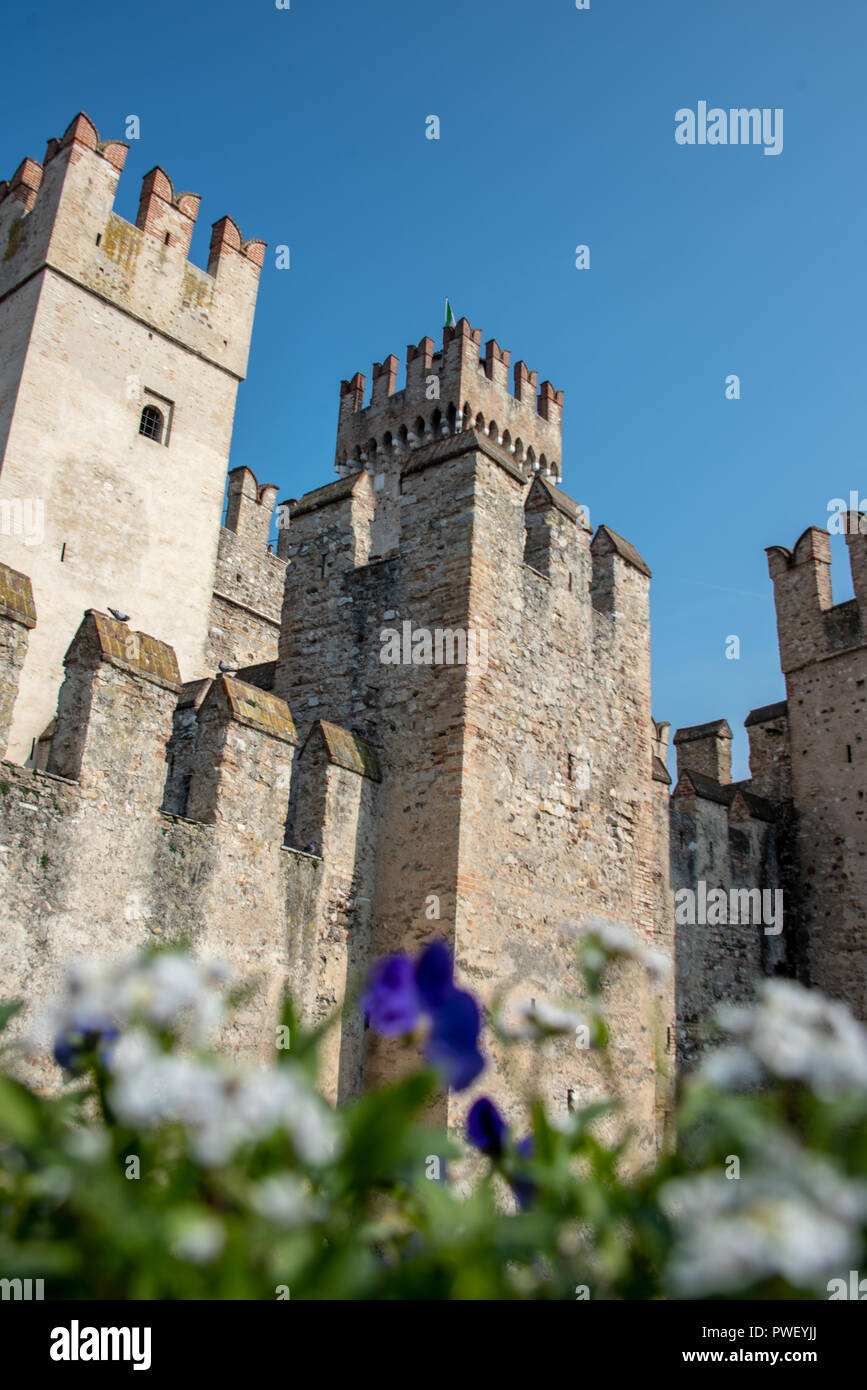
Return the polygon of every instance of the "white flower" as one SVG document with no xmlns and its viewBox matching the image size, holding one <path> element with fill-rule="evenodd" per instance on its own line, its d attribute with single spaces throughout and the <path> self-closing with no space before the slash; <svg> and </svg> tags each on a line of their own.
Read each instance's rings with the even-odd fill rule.
<svg viewBox="0 0 867 1390">
<path fill-rule="evenodd" d="M 256 1143 L 279 1129 L 288 1134 L 301 1160 L 315 1164 L 326 1162 L 334 1153 L 338 1130 L 335 1115 L 300 1074 L 285 1067 L 256 1068 L 162 1052 L 146 1033 L 133 1031 L 118 1042 L 111 1064 L 113 1079 L 110 1098 L 117 1115 L 127 1124 L 153 1128 L 177 1122 L 186 1128 L 193 1157 L 205 1166 L 218 1166 L 229 1161 L 240 1148 Z"/>
<path fill-rule="evenodd" d="M 299 1158 L 315 1166 L 327 1163 L 336 1155 L 338 1140 L 338 1126 L 334 1114 L 312 1090 L 298 1097 L 291 1113 L 287 1118 L 287 1129 Z"/>
<path fill-rule="evenodd" d="M 536 1022 L 541 1029 L 547 1032 L 568 1033 L 574 1033 L 575 1029 L 581 1025 L 583 1021 L 580 1015 L 573 1010 L 562 1008 L 542 1000 L 523 1007 L 523 1013 L 527 1020 Z"/>
<path fill-rule="evenodd" d="M 502 1033 L 513 1040 L 536 1040 L 559 1034 L 574 1034 L 578 1027 L 588 1026 L 585 1018 L 573 1009 L 552 1004 L 546 1001 L 525 1001 L 518 1002 L 517 1009 L 518 1020 L 515 1024 L 502 1019 L 497 1021 Z"/>
<path fill-rule="evenodd" d="M 585 929 L 587 935 L 596 938 L 602 950 L 609 955 L 619 955 L 634 958 L 639 948 L 631 930 L 622 924 L 595 917 L 589 921 Z"/>
<path fill-rule="evenodd" d="M 582 931 L 582 953 L 586 964 L 593 970 L 600 971 L 609 960 L 616 957 L 634 960 L 642 966 L 653 981 L 658 983 L 664 981 L 672 971 L 671 959 L 659 950 L 647 948 L 626 925 L 601 918 L 593 918 L 588 921 Z"/>
<path fill-rule="evenodd" d="M 295 1074 L 287 1068 L 273 1068 L 254 1071 L 241 1076 L 234 1099 L 234 1105 L 250 1132 L 263 1137 L 280 1126 L 298 1100 L 303 1088 Z"/>
<path fill-rule="evenodd" d="M 327 1162 L 334 1154 L 339 1130 L 335 1116 L 297 1068 L 238 1066 L 219 1058 L 204 1059 L 164 1050 L 148 1029 L 191 1037 L 199 1042 L 223 1013 L 222 990 L 232 977 L 229 967 L 169 951 L 149 956 L 134 954 L 116 962 L 74 961 L 67 973 L 67 994 L 53 1014 L 53 1035 L 94 1019 L 94 1031 L 110 1023 L 121 1031 L 107 1058 L 111 1074 L 110 1101 L 119 1118 L 127 1125 L 152 1128 L 175 1123 L 185 1129 L 193 1158 L 212 1167 L 230 1161 L 237 1152 L 279 1130 L 288 1135 L 301 1161 L 316 1164 Z"/>
<path fill-rule="evenodd" d="M 315 1214 L 309 1184 L 295 1174 L 274 1174 L 256 1185 L 251 1192 L 250 1201 L 254 1210 L 283 1229 L 290 1229 L 302 1226 Z"/>
<path fill-rule="evenodd" d="M 77 1031 L 100 1031 L 108 1025 L 123 1029 L 140 1022 L 171 1031 L 189 1028 L 195 1041 L 202 1041 L 224 1014 L 224 1001 L 221 991 L 231 976 L 227 966 L 200 961 L 171 950 L 150 956 L 134 953 L 111 963 L 87 958 L 73 960 L 66 969 L 66 994 L 29 1029 L 29 1048 L 42 1051 L 58 1036 Z"/>
<path fill-rule="evenodd" d="M 785 1080 L 798 1080 L 810 1086 L 820 1098 L 827 1099 L 846 1091 L 867 1089 L 867 1032 L 842 1002 L 828 1000 L 818 992 L 808 990 L 791 979 L 771 979 L 761 982 L 758 1003 L 751 1007 L 722 1007 L 717 1012 L 717 1021 L 724 1030 L 741 1040 L 755 1058 L 772 1076 Z"/>
<path fill-rule="evenodd" d="M 729 1292 L 778 1275 L 798 1289 L 822 1289 L 833 1271 L 858 1256 L 860 1249 L 860 1225 L 867 1210 L 867 1186 L 849 1179 L 824 1160 L 807 1154 L 778 1138 L 772 1152 L 762 1156 L 760 1171 L 734 1179 L 720 1171 L 672 1181 L 661 1190 L 661 1204 L 675 1226 L 677 1241 L 669 1272 L 674 1291 L 692 1297 Z"/>
<path fill-rule="evenodd" d="M 718 1049 L 706 1055 L 699 1067 L 697 1073 L 702 1079 L 723 1090 L 738 1090 L 760 1084 L 764 1074 L 761 1065 L 747 1048 L 740 1046 L 731 1046 Z"/>
<path fill-rule="evenodd" d="M 663 982 L 670 976 L 672 969 L 671 959 L 658 950 L 648 949 L 642 952 L 640 959 L 649 976 L 656 982 Z"/>
<path fill-rule="evenodd" d="M 171 1245 L 172 1252 L 176 1258 L 195 1265 L 205 1265 L 213 1262 L 221 1252 L 225 1243 L 226 1233 L 223 1224 L 218 1218 L 208 1215 L 202 1215 L 187 1219 L 181 1225 Z"/>
</svg>

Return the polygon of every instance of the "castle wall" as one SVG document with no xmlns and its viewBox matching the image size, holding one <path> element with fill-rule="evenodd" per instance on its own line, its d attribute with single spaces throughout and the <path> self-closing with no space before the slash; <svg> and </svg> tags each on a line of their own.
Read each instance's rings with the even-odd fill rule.
<svg viewBox="0 0 867 1390">
<path fill-rule="evenodd" d="M 626 543 L 603 530 L 592 553 L 580 508 L 555 490 L 539 504 L 552 511 L 545 578 L 525 565 L 527 476 L 510 451 L 476 431 L 416 445 L 401 462 L 395 497 L 364 469 L 301 499 L 279 544 L 289 564 L 275 691 L 290 702 L 300 729 L 317 717 L 362 727 L 382 765 L 381 816 L 377 844 L 373 951 L 413 950 L 437 935 L 453 945 L 458 973 L 491 1008 L 497 995 L 562 1001 L 578 988 L 568 927 L 597 912 L 630 922 L 645 941 L 671 953 L 666 874 L 655 858 L 667 832 L 652 785 L 646 566 Z M 654 1142 L 657 1106 L 668 1102 L 657 1087 L 657 1045 L 673 1031 L 673 998 L 655 1006 L 638 971 L 629 970 L 612 1000 L 621 1045 L 616 1066 L 628 1108 L 649 1146 Z M 487 638 L 487 664 L 382 662 L 382 633 L 404 629 L 459 630 Z M 572 1039 L 547 1045 L 543 1073 L 533 1076 L 555 1111 L 588 1098 L 601 1083 Z M 483 1077 L 483 1086 L 512 1108 L 526 1053 L 500 1050 L 486 1032 L 494 1066 Z M 390 1076 L 401 1066 L 393 1045 L 368 1037 L 365 1077 Z M 381 559 L 379 508 L 386 509 L 393 544 Z M 449 1111 L 458 1122 L 473 1097 L 453 1097 Z"/>
<path fill-rule="evenodd" d="M 792 773 L 791 736 L 786 702 L 782 701 L 750 712 L 745 722 L 749 740 L 750 786 L 758 795 L 779 800 L 792 799 Z"/>
<path fill-rule="evenodd" d="M 268 537 L 277 489 L 272 485 L 259 486 L 250 469 L 238 468 L 230 473 L 226 524 L 220 529 L 213 585 L 206 665 L 208 670 L 214 669 L 221 660 L 240 668 L 276 660 L 278 649 L 286 562 L 267 550 Z"/>
<path fill-rule="evenodd" d="M 867 946 L 864 939 L 867 878 L 867 804 L 865 798 L 867 751 L 864 732 L 867 683 L 867 652 L 863 647 L 855 653 L 819 663 L 786 676 L 793 742 L 804 754 L 793 762 L 793 797 L 799 813 L 803 911 L 809 923 L 808 974 L 810 983 L 833 997 L 848 999 L 860 1018 L 867 1018 Z"/>
<path fill-rule="evenodd" d="M 287 706 L 270 693 L 226 677 L 181 693 L 172 649 L 101 614 L 88 613 L 67 656 L 48 773 L 4 763 L 0 767 L 0 966 L 7 996 L 26 998 L 27 1007 L 14 1026 L 17 1033 L 29 1029 L 61 986 L 64 967 L 74 957 L 110 958 L 153 942 L 187 942 L 208 958 L 228 960 L 252 990 L 237 1016 L 220 1033 L 223 1050 L 266 1059 L 274 1054 L 276 1023 L 284 992 L 289 989 L 309 1024 L 320 1023 L 368 969 L 372 883 L 371 826 L 375 824 L 377 785 L 372 769 L 323 764 L 324 797 L 302 789 L 300 812 L 309 819 L 308 801 L 318 808 L 317 832 L 323 855 L 296 852 L 282 843 L 297 741 Z M 328 1033 L 322 1043 L 326 1087 L 333 1100 L 353 1093 L 361 1084 L 362 1022 L 355 1011 Z M 178 694 L 183 712 L 194 711 L 195 727 L 187 730 L 185 815 L 160 810 Z M 56 1085 L 57 1069 L 36 1053 L 21 1063 L 23 1073 L 39 1084 Z"/>
<path fill-rule="evenodd" d="M 9 757 L 23 761 L 51 718 L 62 678 L 62 660 L 83 610 L 111 605 L 131 614 L 136 625 L 162 632 L 176 649 L 185 677 L 201 675 L 206 657 L 219 524 L 237 387 L 245 368 L 263 244 L 250 242 L 244 251 L 235 227 L 225 219 L 215 227 L 209 272 L 188 264 L 185 251 L 199 199 L 174 193 L 165 175 L 147 177 L 139 227 L 119 219 L 111 208 L 125 148 L 117 143 L 98 146 L 93 125 L 80 116 L 60 142 L 51 142 L 44 167 L 36 164 L 29 206 L 8 191 L 0 200 L 0 327 L 3 365 L 0 381 L 0 436 L 6 435 L 0 477 L 0 508 L 36 498 L 44 512 L 39 534 L 2 527 L 0 558 L 31 576 L 40 618 L 24 673 L 9 746 Z M 163 412 L 166 428 L 160 444 L 139 433 L 140 414 L 147 403 Z"/>
<path fill-rule="evenodd" d="M 766 935 L 761 922 L 684 921 L 675 926 L 677 1018 L 677 1060 L 680 1067 L 692 1065 L 711 1036 L 709 1025 L 720 1003 L 737 1004 L 754 1000 L 756 982 L 770 972 L 786 945 L 785 940 Z M 777 865 L 777 840 L 775 823 L 752 817 L 733 818 L 729 804 L 704 797 L 680 786 L 671 802 L 671 885 L 675 898 L 684 887 L 699 893 L 698 883 L 704 883 L 706 894 L 715 889 L 762 889 L 774 891 L 785 886 Z"/>
<path fill-rule="evenodd" d="M 467 673 L 457 933 L 459 957 L 487 1003 L 496 993 L 557 1002 L 576 990 L 570 928 L 598 915 L 627 923 L 645 943 L 670 956 L 672 943 L 667 915 L 660 914 L 651 777 L 648 573 L 621 557 L 602 530 L 592 544 L 581 520 L 551 507 L 547 577 L 524 565 L 525 490 L 508 484 L 501 469 L 485 458 L 474 478 L 471 592 L 471 621 L 489 631 L 490 662 L 487 671 Z M 640 971 L 622 968 L 608 1000 L 617 1085 L 645 1148 L 653 1146 L 656 1129 L 656 1070 L 662 1020 Z M 570 1039 L 549 1045 L 541 1076 L 535 1056 L 496 1049 L 498 1077 L 493 1084 L 503 1102 L 535 1081 L 553 1112 L 605 1093 L 608 1084 Z"/>
<path fill-rule="evenodd" d="M 862 785 L 867 748 L 863 732 L 867 678 L 867 643 L 863 615 L 867 594 L 867 526 L 858 514 L 848 514 L 846 534 L 856 598 L 841 604 L 833 604 L 828 532 L 808 527 L 793 548 L 770 546 L 767 557 L 774 588 L 781 666 L 786 680 L 787 700 L 752 711 L 745 722 L 749 733 L 751 779 L 731 785 L 728 758 L 730 732 L 724 720 L 677 732 L 679 782 L 671 802 L 671 882 L 676 896 L 680 888 L 760 889 L 782 894 L 782 931 L 734 923 L 676 926 L 679 1058 L 690 1063 L 701 1048 L 703 1024 L 718 1003 L 750 999 L 760 977 L 780 973 L 848 1002 L 858 1016 L 867 1018 L 867 947 L 864 942 L 864 899 L 867 886 L 867 816 Z"/>
<path fill-rule="evenodd" d="M 317 895 L 305 914 L 303 929 L 289 935 L 290 970 L 297 989 L 297 1002 L 310 1024 L 320 1026 L 342 1009 L 339 1020 L 324 1035 L 320 1055 L 325 1095 L 336 1103 L 360 1091 L 364 1073 L 365 1031 L 357 1001 L 373 957 L 373 925 L 377 839 L 379 832 L 379 784 L 377 779 L 336 763 L 316 729 L 299 756 L 294 789 L 294 846 L 287 852 L 298 861 L 308 857 L 307 845 L 322 863 Z"/>
<path fill-rule="evenodd" d="M 0 564 L 0 749 L 5 749 L 12 721 L 22 671 L 28 648 L 29 634 L 36 624 L 36 612 L 29 578 Z"/>
<path fill-rule="evenodd" d="M 797 815 L 801 908 L 807 928 L 803 966 L 807 982 L 833 997 L 848 999 L 859 1017 L 867 1019 L 867 946 L 864 929 L 867 882 L 867 803 L 864 785 L 867 743 L 863 730 L 867 689 L 867 633 L 864 616 L 867 599 L 867 518 L 849 513 L 846 536 L 856 598 L 837 606 L 832 602 L 829 535 L 819 528 L 808 528 L 791 552 L 777 545 L 768 550 L 769 569 L 773 580 L 782 665 L 786 683 L 790 730 L 792 794 Z"/>
<path fill-rule="evenodd" d="M 455 577 L 455 515 L 449 499 L 460 492 L 468 461 L 464 456 L 421 475 L 428 513 L 440 508 L 433 528 L 423 517 L 415 541 L 404 539 L 415 555 L 427 554 L 418 567 L 403 563 L 402 555 L 368 564 L 374 489 L 366 472 L 322 490 L 325 504 L 306 511 L 304 498 L 281 542 L 291 562 L 288 570 L 280 655 L 275 676 L 275 691 L 289 699 L 301 731 L 320 718 L 351 728 L 359 725 L 376 751 L 382 769 L 381 816 L 377 839 L 375 900 L 371 948 L 374 954 L 415 947 L 436 933 L 453 941 L 454 899 L 457 859 L 460 784 L 455 752 L 460 736 L 464 668 L 440 666 L 434 672 L 414 665 L 385 665 L 380 661 L 382 628 L 400 628 L 403 619 L 455 627 L 466 626 L 466 597 Z M 368 1034 L 364 1071 L 368 1079 L 392 1073 L 393 1051 Z M 441 925 L 425 917 L 426 899 L 432 894 L 440 896 Z"/>
<path fill-rule="evenodd" d="M 39 301 L 42 277 L 38 276 L 21 286 L 17 293 L 0 297 L 0 340 L 4 349 L 0 357 L 0 459 L 4 454 L 11 425 L 21 377 Z"/>
</svg>

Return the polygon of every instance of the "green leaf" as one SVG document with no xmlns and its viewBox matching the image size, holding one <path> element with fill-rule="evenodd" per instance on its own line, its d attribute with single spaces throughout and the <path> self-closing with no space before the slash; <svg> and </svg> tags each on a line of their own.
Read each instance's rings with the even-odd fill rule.
<svg viewBox="0 0 867 1390">
<path fill-rule="evenodd" d="M 23 1006 L 23 1000 L 16 1000 L 6 1003 L 0 1004 L 0 1031 L 3 1031 L 8 1023 L 20 1010 Z"/>
<path fill-rule="evenodd" d="M 40 1099 L 34 1096 L 22 1085 L 6 1077 L 0 1077 L 0 1132 L 20 1144 L 30 1144 L 38 1137 L 41 1128 L 40 1119 Z"/>
<path fill-rule="evenodd" d="M 438 1084 L 433 1072 L 424 1071 L 410 1076 L 393 1085 L 364 1096 L 347 1112 L 348 1137 L 341 1166 L 346 1184 L 350 1189 L 358 1189 L 391 1175 L 409 1158 L 417 1155 L 417 1146 L 409 1132 L 414 1120 Z"/>
</svg>

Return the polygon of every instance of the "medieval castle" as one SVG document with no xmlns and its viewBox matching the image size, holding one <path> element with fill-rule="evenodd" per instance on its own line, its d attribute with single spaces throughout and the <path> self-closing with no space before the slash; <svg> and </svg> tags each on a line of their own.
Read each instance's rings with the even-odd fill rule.
<svg viewBox="0 0 867 1390">
<path fill-rule="evenodd" d="M 790 551 L 769 550 L 788 700 L 749 715 L 752 779 L 731 783 L 728 727 L 723 720 L 677 732 L 678 781 L 672 796 L 666 764 L 668 726 L 650 717 L 649 567 L 631 544 L 606 525 L 591 533 L 583 510 L 560 489 L 562 394 L 519 361 L 477 331 L 465 319 L 408 349 L 402 388 L 395 355 L 374 366 L 370 399 L 363 374 L 341 383 L 334 481 L 281 506 L 276 554 L 268 542 L 278 491 L 241 467 L 229 472 L 225 524 L 221 525 L 236 390 L 245 373 L 264 243 L 245 239 L 228 216 L 214 224 L 207 271 L 186 260 L 200 198 L 176 191 L 160 167 L 145 176 L 135 227 L 112 211 L 127 149 L 79 114 L 40 162 L 27 158 L 0 191 L 0 735 L 7 759 L 0 771 L 0 965 L 6 995 L 49 996 L 68 958 L 184 938 L 258 982 L 225 1046 L 264 1054 L 273 1046 L 276 1006 L 287 986 L 311 1022 L 333 1012 L 379 954 L 445 937 L 461 977 L 484 1001 L 561 1000 L 575 992 L 572 928 L 596 916 L 623 922 L 676 966 L 666 984 L 625 966 L 609 1000 L 620 1092 L 646 1146 L 657 1142 L 676 1055 L 688 1060 L 714 1001 L 748 996 L 758 975 L 784 971 L 867 1009 L 860 891 L 865 878 L 864 746 L 859 732 L 867 653 L 867 535 L 849 535 L 856 600 L 832 605 L 827 533 L 811 527 Z M 487 1035 L 486 1089 L 511 1110 L 530 1076 L 554 1110 L 582 1102 L 601 1084 L 592 1057 L 567 1038 L 527 1057 Z M 351 1008 L 323 1044 L 327 1093 L 338 1100 L 396 1064 Z M 757 918 L 693 924 L 675 919 L 679 889 L 784 893 L 785 924 L 771 935 Z M 401 658 L 383 659 L 384 631 L 404 634 Z M 484 635 L 485 661 L 468 659 L 471 635 Z M 428 633 L 445 635 L 437 657 L 423 650 Z"/>
</svg>

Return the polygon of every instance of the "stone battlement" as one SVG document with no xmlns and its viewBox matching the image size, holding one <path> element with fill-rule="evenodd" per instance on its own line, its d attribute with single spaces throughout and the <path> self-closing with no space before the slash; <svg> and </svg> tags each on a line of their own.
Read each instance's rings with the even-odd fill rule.
<svg viewBox="0 0 867 1390">
<path fill-rule="evenodd" d="M 829 532 L 808 526 L 791 549 L 777 545 L 766 550 L 774 590 L 780 658 L 788 698 L 751 710 L 745 721 L 750 743 L 750 779 L 734 784 L 731 779 L 731 730 L 724 719 L 677 731 L 678 780 L 671 801 L 671 882 L 674 893 L 721 888 L 723 893 L 779 894 L 780 916 L 770 935 L 763 924 L 721 921 L 677 926 L 679 1052 L 682 1061 L 691 1061 L 701 1042 L 701 1023 L 716 1003 L 751 999 L 756 978 L 769 974 L 786 974 L 848 1003 L 860 1018 L 867 1017 L 867 952 L 863 932 L 867 821 L 864 783 L 867 743 L 863 731 L 867 702 L 867 518 L 850 511 L 845 521 L 855 599 L 833 604 Z"/>
<path fill-rule="evenodd" d="M 846 514 L 846 534 L 855 598 L 843 604 L 833 604 L 832 589 L 830 535 L 820 527 L 807 527 L 791 550 L 775 544 L 767 549 L 769 573 L 773 582 L 782 669 L 785 675 L 800 667 L 867 644 L 867 516 L 852 512 Z"/>
<path fill-rule="evenodd" d="M 278 643 L 286 564 L 267 546 L 277 493 L 276 484 L 260 484 L 251 469 L 242 466 L 229 471 L 225 523 L 219 535 L 211 608 L 206 663 L 213 671 L 222 659 L 240 668 L 258 665 L 275 657 Z"/>
<path fill-rule="evenodd" d="M 242 379 L 246 370 L 248 341 L 266 243 L 243 238 L 234 220 L 224 216 L 213 224 L 207 271 L 186 260 L 201 198 L 196 193 L 176 193 L 167 172 L 157 166 L 144 176 L 136 224 L 127 223 L 113 211 L 117 185 L 129 149 L 125 142 L 101 139 L 92 121 L 80 112 L 60 138 L 49 141 L 43 163 L 27 157 L 8 181 L 0 182 L 0 298 L 48 267 L 126 312 L 152 322 L 161 331 Z"/>
<path fill-rule="evenodd" d="M 164 168 L 154 167 L 143 177 L 135 226 L 115 212 L 115 198 L 128 150 L 122 141 L 102 140 L 91 119 L 80 113 L 59 139 L 50 140 L 43 163 L 28 158 L 0 189 L 0 503 L 14 515 L 22 499 L 38 499 L 40 543 L 10 527 L 0 545 L 3 562 L 30 576 L 41 618 L 32 635 L 10 736 L 10 756 L 33 759 L 54 714 L 65 654 L 83 613 L 112 605 L 131 614 L 136 626 L 161 635 L 174 649 L 185 680 L 201 675 L 222 658 L 246 667 L 275 655 L 283 575 L 276 557 L 265 554 L 276 489 L 267 483 L 251 497 L 249 469 L 232 475 L 226 527 L 220 527 L 237 391 L 245 372 L 265 243 L 243 238 L 234 220 L 223 216 L 213 226 L 207 270 L 187 259 L 201 199 L 195 193 L 178 191 Z"/>
<path fill-rule="evenodd" d="M 27 158 L 0 191 L 0 501 L 46 498 L 42 544 L 7 534 L 0 569 L 0 751 L 11 758 L 0 772 L 0 971 L 10 990 L 43 1001 L 71 955 L 111 955 L 161 938 L 233 961 L 250 993 L 226 1049 L 273 1055 L 273 1019 L 287 988 L 311 1025 L 341 1011 L 376 958 L 441 938 L 486 1009 L 575 998 L 574 930 L 599 917 L 628 924 L 638 941 L 678 964 L 676 983 L 624 961 L 609 993 L 610 1068 L 566 1036 L 530 1058 L 490 1035 L 484 1087 L 514 1123 L 529 1078 L 553 1116 L 617 1092 L 640 1159 L 660 1142 L 679 1029 L 684 1057 L 714 1002 L 747 998 L 757 974 L 786 971 L 867 1012 L 864 930 L 867 538 L 857 517 L 848 538 L 856 599 L 832 604 L 829 533 L 810 527 L 792 549 L 769 548 L 787 700 L 750 712 L 751 779 L 731 782 L 731 727 L 720 719 L 677 731 L 678 785 L 669 796 L 668 724 L 651 719 L 649 568 L 635 546 L 607 524 L 591 530 L 586 510 L 561 490 L 563 393 L 516 363 L 465 319 L 407 349 L 404 386 L 393 354 L 374 365 L 370 400 L 361 373 L 341 385 L 334 481 L 281 506 L 276 556 L 267 547 L 277 490 L 243 466 L 229 472 L 225 525 L 220 525 L 238 380 L 244 375 L 264 242 L 244 240 L 231 218 L 215 222 L 207 271 L 187 261 L 200 201 L 156 166 L 144 178 L 135 226 L 113 211 L 126 148 L 79 115 L 39 162 Z M 675 925 L 671 892 L 697 883 L 785 893 L 784 932 Z M 372 1037 L 351 1006 L 322 1042 L 322 1069 L 333 1100 L 402 1069 L 401 1049 Z M 459 1126 L 474 1095 L 444 1096 L 440 1110 Z"/>
<path fill-rule="evenodd" d="M 562 476 L 561 428 L 563 395 L 546 380 L 537 391 L 537 374 L 521 360 L 514 365 L 512 391 L 507 387 L 511 354 L 492 339 L 480 356 L 482 332 L 463 318 L 456 325 L 443 329 L 443 347 L 436 352 L 430 336 L 406 348 L 406 385 L 397 390 L 398 358 L 393 354 L 373 366 L 371 399 L 365 405 L 366 377 L 360 373 L 341 384 L 335 464 L 338 472 L 366 467 L 373 475 L 407 463 L 414 451 L 437 440 L 472 428 L 506 451 L 527 478 L 537 471 L 557 482 Z"/>
</svg>

